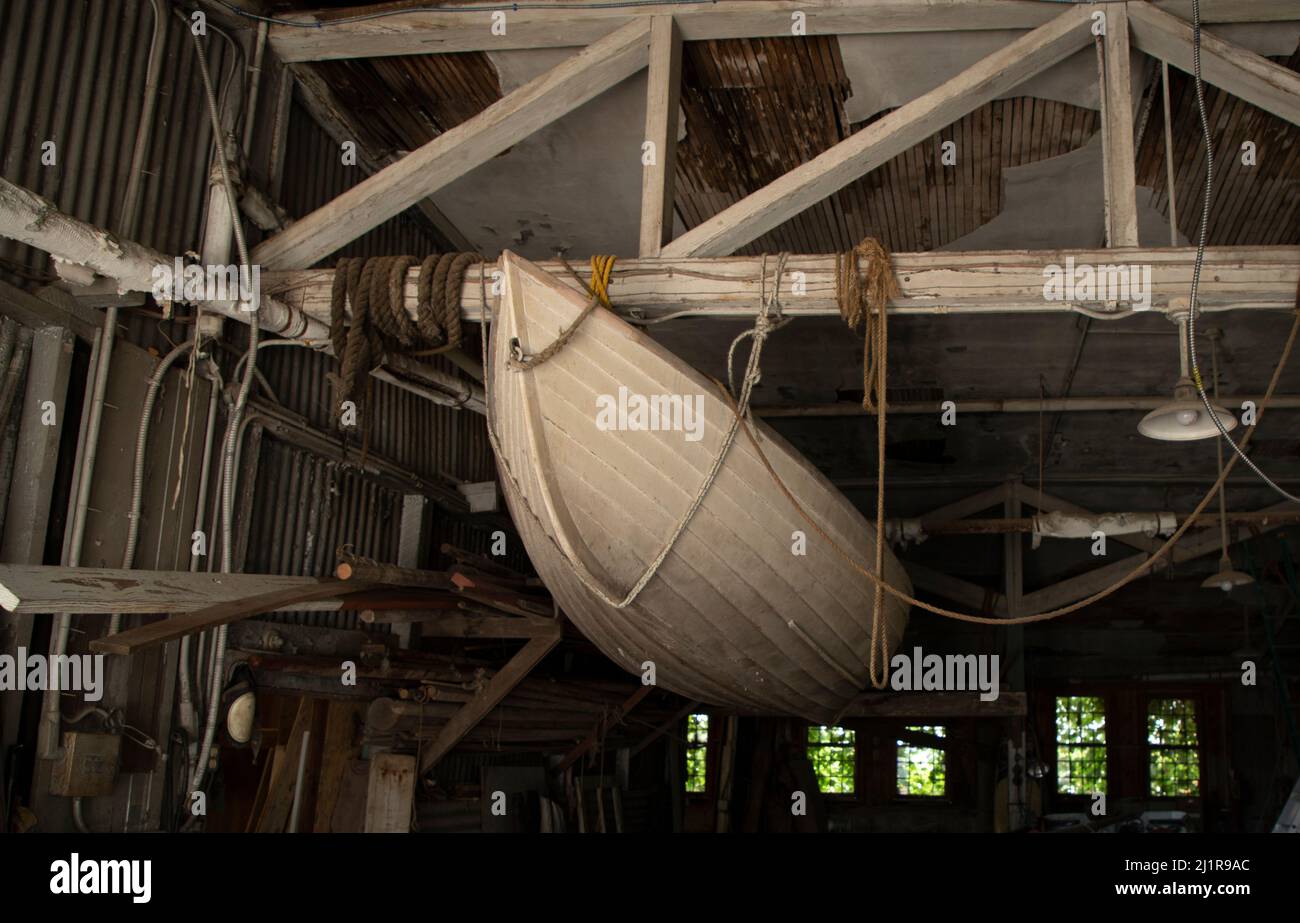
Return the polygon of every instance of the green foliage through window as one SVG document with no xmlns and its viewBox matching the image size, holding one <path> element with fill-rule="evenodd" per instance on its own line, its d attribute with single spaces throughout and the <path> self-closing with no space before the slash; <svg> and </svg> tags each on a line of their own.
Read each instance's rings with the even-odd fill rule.
<svg viewBox="0 0 1300 923">
<path fill-rule="evenodd" d="M 686 791 L 696 793 L 706 792 L 707 774 L 707 749 L 709 716 L 705 714 L 693 714 L 688 716 L 686 756 L 687 763 L 686 780 Z"/>
<path fill-rule="evenodd" d="M 901 739 L 897 740 L 897 791 L 898 795 L 941 797 L 946 793 L 946 753 L 942 748 L 919 745 L 914 737 L 906 741 Z M 912 734 L 921 734 L 942 739 L 945 735 L 945 729 L 941 726 L 911 726 L 904 729 Z"/>
<path fill-rule="evenodd" d="M 1057 791 L 1061 793 L 1086 795 L 1106 792 L 1106 737 L 1104 701 L 1101 697 L 1079 696 L 1067 696 L 1056 698 Z"/>
<path fill-rule="evenodd" d="M 1155 797 L 1169 797 L 1192 796 L 1199 794 L 1199 772 L 1198 731 L 1194 703 L 1187 699 L 1154 699 L 1148 705 L 1147 728 L 1149 750 L 1149 778 L 1150 794 Z"/>
<path fill-rule="evenodd" d="M 813 726 L 808 729 L 808 756 L 817 777 L 819 789 L 824 794 L 852 794 L 855 790 L 856 745 L 854 731 L 846 728 L 827 726 Z"/>
</svg>

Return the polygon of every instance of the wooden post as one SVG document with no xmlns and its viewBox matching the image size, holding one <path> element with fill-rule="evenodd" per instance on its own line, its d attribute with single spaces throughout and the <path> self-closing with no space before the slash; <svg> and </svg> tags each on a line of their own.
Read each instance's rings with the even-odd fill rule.
<svg viewBox="0 0 1300 923">
<path fill-rule="evenodd" d="M 646 103 L 645 142 L 653 146 L 654 161 L 643 166 L 639 255 L 643 258 L 659 256 L 661 247 L 670 240 L 673 229 L 676 150 L 678 128 L 682 46 L 681 36 L 671 15 L 662 15 L 651 18 L 649 64 Z"/>
<path fill-rule="evenodd" d="M 1105 9 L 1104 65 L 1103 88 L 1105 96 L 1106 185 L 1108 193 L 1107 224 L 1107 242 L 1110 247 L 1139 247 L 1136 196 L 1136 186 L 1130 51 L 1127 3 L 1111 3 Z"/>
</svg>

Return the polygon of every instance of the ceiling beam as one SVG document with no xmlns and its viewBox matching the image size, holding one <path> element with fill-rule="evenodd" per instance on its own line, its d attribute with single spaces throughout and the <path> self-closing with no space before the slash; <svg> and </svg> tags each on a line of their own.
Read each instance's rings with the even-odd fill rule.
<svg viewBox="0 0 1300 923">
<path fill-rule="evenodd" d="M 728 255 L 981 106 L 1090 44 L 1090 9 L 1085 5 L 1068 7 L 1049 22 L 994 52 L 939 86 L 873 122 L 827 150 L 693 228 L 664 247 L 661 255 L 675 257 Z"/>
<path fill-rule="evenodd" d="M 1300 125 L 1300 75 L 1255 53 L 1201 30 L 1201 61 L 1204 80 L 1252 104 L 1294 124 Z M 1189 73 L 1193 70 L 1193 28 L 1187 22 L 1144 3 L 1128 3 L 1128 10 L 1133 42 L 1141 50 Z M 1292 4 L 1293 18 L 1300 18 L 1300 4 Z"/>
<path fill-rule="evenodd" d="M 510 93 L 470 119 L 445 132 L 366 179 L 254 249 L 251 259 L 266 269 L 302 269 L 312 265 L 564 115 L 640 70 L 647 64 L 650 32 L 648 20 L 642 19 L 628 24 Z"/>
<path fill-rule="evenodd" d="M 902 292 L 889 307 L 890 315 L 1005 314 L 1069 314 L 1077 305 L 1122 317 L 1128 304 L 1045 300 L 1045 280 L 1072 261 L 1077 271 L 1119 266 L 1150 268 L 1150 310 L 1164 312 L 1174 299 L 1186 299 L 1195 256 L 1195 248 L 1137 248 L 1123 249 L 895 253 L 890 259 Z M 748 257 L 618 260 L 608 290 L 616 312 L 634 318 L 690 317 L 752 320 L 758 309 L 765 271 L 762 257 Z M 1292 310 L 1300 277 L 1300 247 L 1208 247 L 1198 296 L 1202 310 Z M 780 282 L 782 312 L 791 317 L 839 317 L 835 255 L 790 255 Z M 264 292 L 314 320 L 327 322 L 334 269 L 262 273 Z M 482 318 L 481 274 L 486 272 L 489 289 L 496 264 L 488 263 L 468 268 L 462 290 L 462 316 L 473 322 Z M 582 286 L 559 261 L 539 261 L 536 266 L 585 296 Z M 418 272 L 410 272 L 405 287 L 406 309 L 415 316 Z M 766 269 L 770 288 L 771 259 Z"/>
<path fill-rule="evenodd" d="M 562 9 L 523 9 L 506 11 L 506 34 L 493 34 L 489 15 L 478 2 L 471 11 L 457 11 L 456 4 L 356 22 L 330 25 L 329 21 L 362 12 L 360 8 L 325 10 L 280 17 L 300 24 L 271 26 L 269 37 L 273 50 L 286 62 L 418 54 L 582 46 L 595 41 L 642 15 L 674 15 L 687 42 L 731 38 L 791 36 L 794 13 L 804 13 L 807 35 L 969 31 L 1038 28 L 1060 11 L 1053 4 L 1023 0 L 720 0 L 714 3 L 664 3 L 630 8 L 592 0 Z M 1204 22 L 1286 21 L 1298 18 L 1293 0 L 1202 0 Z M 1191 17 L 1191 0 L 1158 0 L 1155 6 L 1185 18 Z"/>
</svg>

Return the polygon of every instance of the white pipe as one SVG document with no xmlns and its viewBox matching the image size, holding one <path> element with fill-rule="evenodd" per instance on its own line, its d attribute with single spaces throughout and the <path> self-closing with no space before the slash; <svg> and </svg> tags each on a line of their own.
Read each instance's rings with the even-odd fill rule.
<svg viewBox="0 0 1300 923">
<path fill-rule="evenodd" d="M 137 230 L 144 164 L 150 142 L 159 92 L 159 79 L 166 40 L 167 26 L 163 0 L 152 0 L 154 27 L 147 63 L 145 95 L 135 141 L 122 214 L 119 226 L 126 237 L 135 237 Z"/>
<path fill-rule="evenodd" d="M 128 517 L 128 529 L 123 556 L 122 569 L 131 569 L 133 565 L 138 538 L 142 502 L 145 459 L 152 414 L 161 383 L 167 372 L 178 358 L 194 348 L 193 341 L 188 341 L 172 349 L 159 363 L 150 378 L 143 403 L 137 434 L 132 479 L 132 489 Z M 121 613 L 114 612 L 111 617 L 108 632 L 110 636 L 120 631 Z"/>
<path fill-rule="evenodd" d="M 74 567 L 79 565 L 95 465 L 105 397 L 116 333 L 118 310 L 117 306 L 109 306 L 105 312 L 103 327 L 99 335 L 99 345 L 95 376 L 88 413 L 84 447 L 65 566 Z M 55 759 L 61 745 L 60 691 L 48 688 L 44 693 L 42 718 L 38 735 L 38 751 L 44 759 Z M 66 654 L 71 628 L 71 614 L 60 613 L 51 627 L 50 659 Z"/>
</svg>

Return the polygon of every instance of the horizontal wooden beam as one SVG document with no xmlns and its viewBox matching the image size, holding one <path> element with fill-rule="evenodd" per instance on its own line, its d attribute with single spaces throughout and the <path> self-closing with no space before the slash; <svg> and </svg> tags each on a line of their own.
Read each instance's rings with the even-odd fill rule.
<svg viewBox="0 0 1300 923">
<path fill-rule="evenodd" d="M 316 585 L 287 588 L 240 598 L 156 621 L 89 642 L 92 651 L 122 655 L 130 655 L 190 635 L 266 612 L 317 599 L 332 598 L 368 589 L 372 586 L 356 581 L 316 580 Z"/>
<path fill-rule="evenodd" d="M 456 3 L 439 4 L 443 8 L 332 25 L 328 21 L 373 11 L 372 7 L 325 10 L 283 17 L 301 25 L 274 25 L 269 34 L 273 50 L 286 62 L 456 52 L 580 46 L 591 43 L 640 16 L 671 14 L 678 22 L 685 41 L 737 38 L 791 36 L 795 12 L 803 13 L 807 35 L 1033 29 L 1050 20 L 1060 9 L 1052 4 L 1025 0 L 725 0 L 698 4 L 660 3 L 628 8 L 593 0 L 588 3 L 570 3 L 563 9 L 528 8 L 507 11 L 505 34 L 493 34 L 489 14 L 476 2 L 472 11 L 458 11 Z M 1206 22 L 1280 21 L 1299 18 L 1292 0 L 1202 0 L 1202 14 Z M 1191 0 L 1158 0 L 1156 6 L 1187 19 L 1191 17 Z"/>
<path fill-rule="evenodd" d="M 128 614 L 179 613 L 199 611 L 209 607 L 257 595 L 276 592 L 312 592 L 323 584 L 318 578 L 237 573 L 225 574 L 123 569 L 2 564 L 0 568 L 0 606 L 11 613 L 46 613 L 95 614 L 109 612 Z M 311 597 L 316 603 L 356 592 L 349 587 L 346 593 Z M 337 589 L 344 586 L 339 581 L 327 581 L 328 585 Z"/>
<path fill-rule="evenodd" d="M 1027 714 L 1026 693 L 1002 690 L 994 701 L 982 701 L 978 692 L 865 693 L 856 698 L 844 713 L 844 717 L 949 718 L 964 717 L 1020 717 Z"/>
<path fill-rule="evenodd" d="M 502 98 L 470 119 L 445 132 L 371 176 L 255 248 L 251 260 L 267 269 L 308 268 L 357 238 L 628 77 L 648 63 L 649 20 L 635 20 L 593 44 Z"/>
<path fill-rule="evenodd" d="M 1091 40 L 1089 11 L 1086 6 L 1073 6 L 1059 12 L 1048 22 L 985 57 L 933 89 L 870 124 L 813 158 L 718 213 L 662 247 L 661 256 L 720 256 L 730 254 L 971 112 L 1086 46 Z"/>
<path fill-rule="evenodd" d="M 1077 269 L 1122 266 L 1150 269 L 1150 309 L 1166 311 L 1173 299 L 1186 299 L 1195 257 L 1195 248 L 1121 248 L 1117 249 L 895 253 L 890 259 L 902 293 L 890 303 L 891 315 L 1062 313 L 1081 307 L 1103 311 L 1111 307 L 1101 300 L 1047 300 L 1044 285 L 1052 268 L 1063 271 L 1070 260 Z M 619 259 L 612 272 L 609 293 L 616 311 L 626 317 L 652 319 L 678 316 L 749 319 L 756 314 L 763 288 L 764 264 L 762 257 Z M 1238 309 L 1292 310 L 1300 274 L 1300 247 L 1286 247 L 1208 247 L 1198 296 L 1203 311 Z M 783 312 L 790 316 L 840 316 L 836 290 L 836 258 L 832 255 L 790 255 L 779 286 Z M 304 314 L 327 323 L 334 269 L 263 273 L 264 291 Z M 469 321 L 481 321 L 483 312 L 481 274 L 486 273 L 489 298 L 498 264 L 488 263 L 468 268 L 462 291 L 462 316 Z M 583 287 L 559 261 L 539 261 L 537 265 L 577 292 Z M 405 309 L 415 317 L 418 271 L 412 270 L 405 281 Z M 769 258 L 766 268 L 770 292 L 772 262 Z M 1122 303 L 1115 306 L 1121 313 L 1130 307 Z"/>
<path fill-rule="evenodd" d="M 1204 80 L 1252 104 L 1294 124 L 1300 125 L 1300 75 L 1249 50 L 1221 39 L 1202 29 L 1201 38 L 1201 67 Z M 1193 72 L 1193 28 L 1184 20 L 1144 3 L 1128 3 L 1130 27 L 1134 44 L 1141 50 L 1189 73 Z M 1300 4 L 1292 4 L 1296 19 L 1300 19 Z"/>
</svg>

